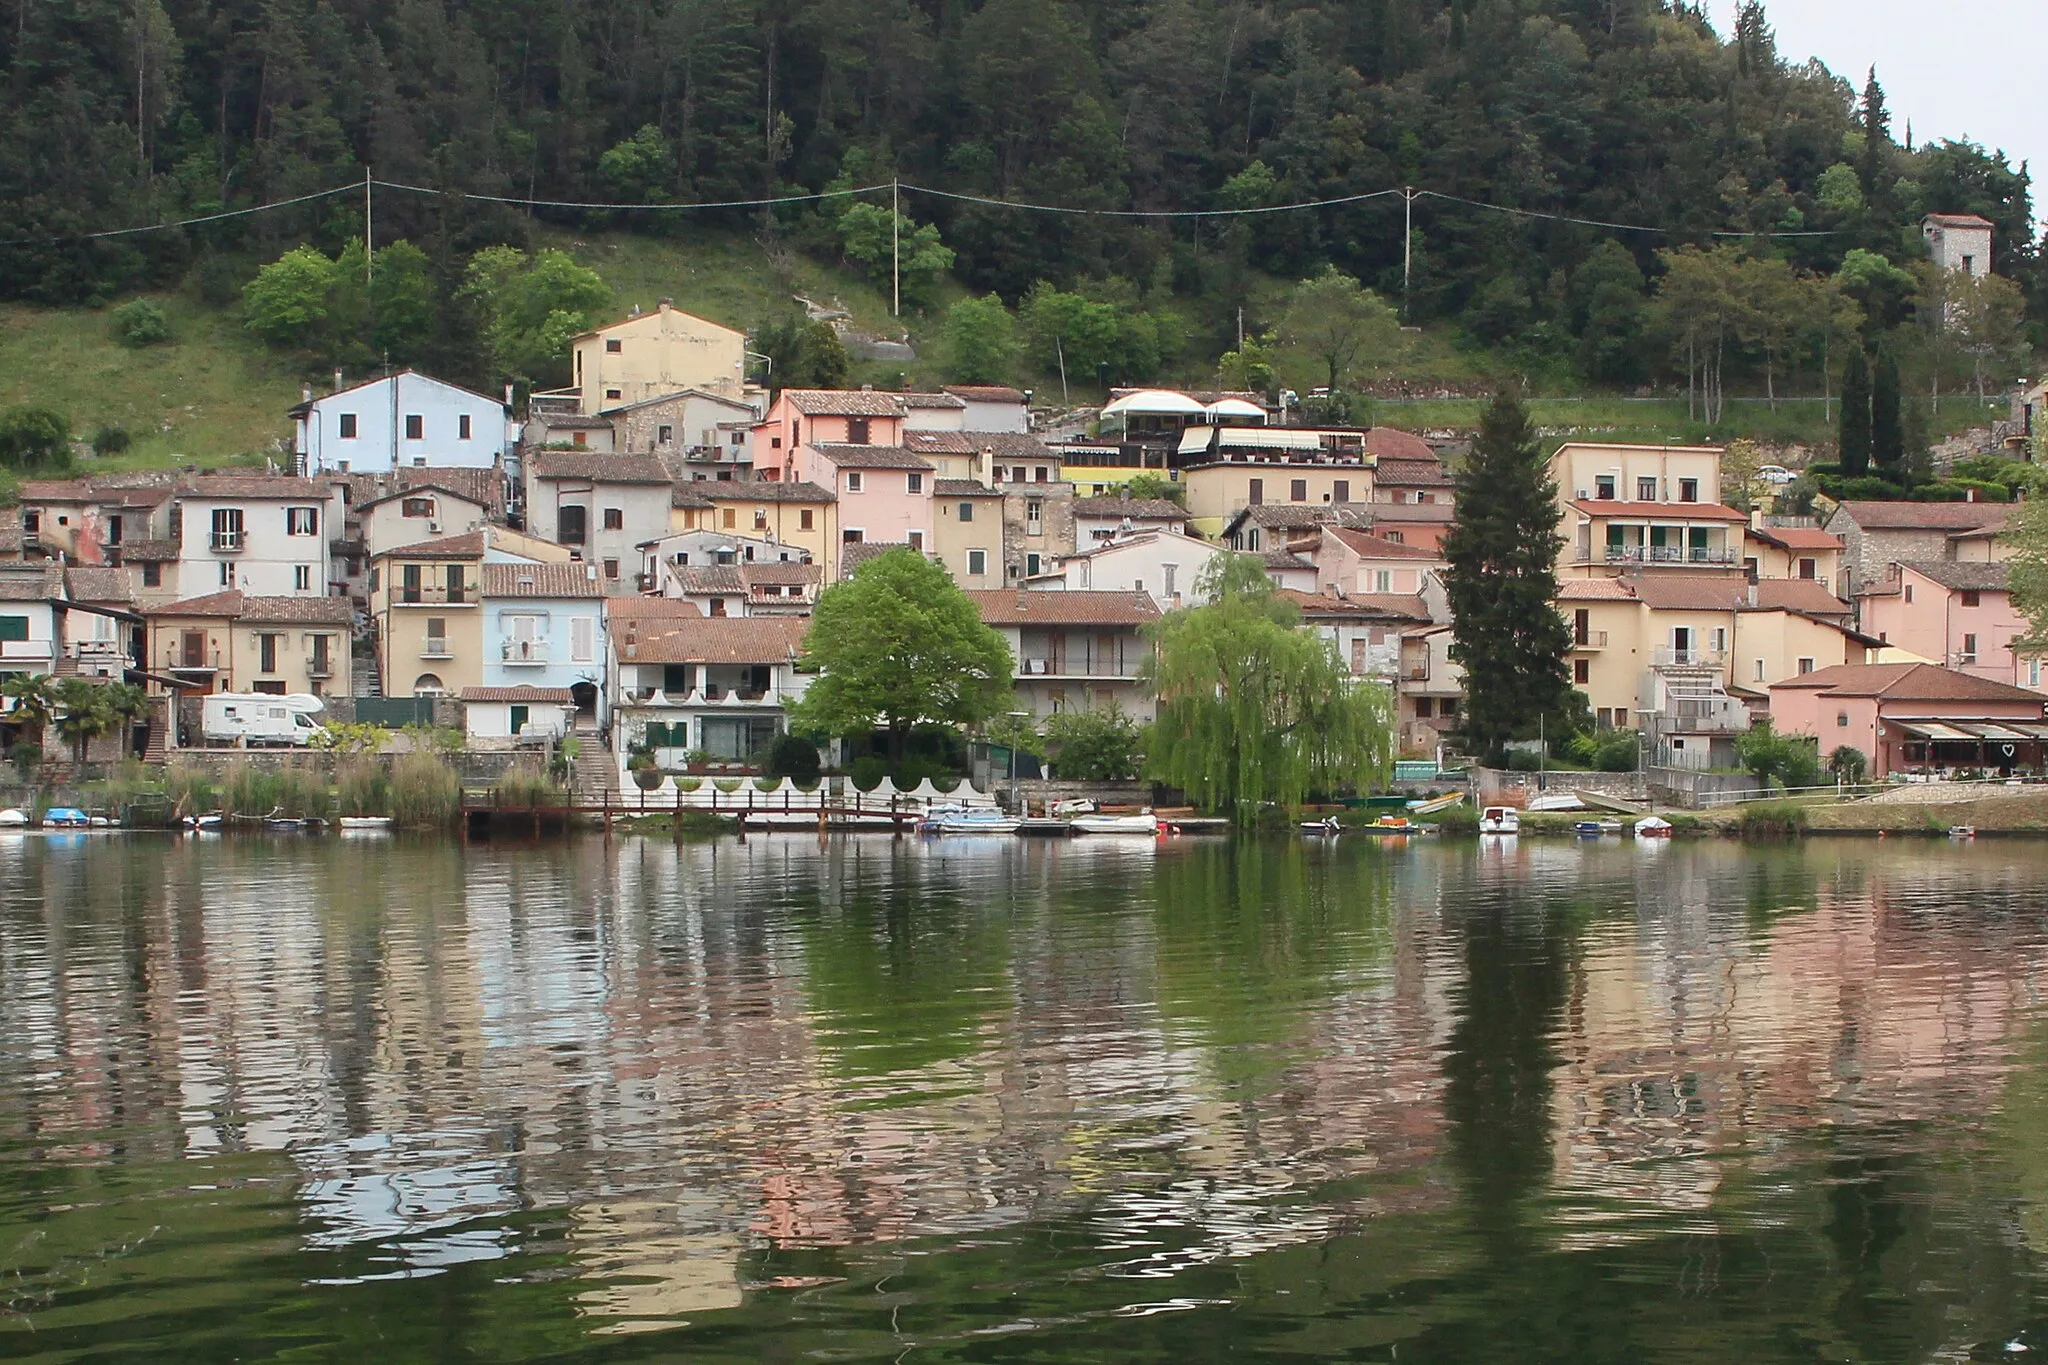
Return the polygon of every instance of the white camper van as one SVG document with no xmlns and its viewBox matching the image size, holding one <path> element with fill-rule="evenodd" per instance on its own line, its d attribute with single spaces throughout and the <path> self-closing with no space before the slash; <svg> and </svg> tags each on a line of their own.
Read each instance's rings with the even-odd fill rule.
<svg viewBox="0 0 2048 1365">
<path fill-rule="evenodd" d="M 321 698 L 307 693 L 286 695 L 219 693 L 203 697 L 202 738 L 209 744 L 233 743 L 251 747 L 262 745 L 304 746 L 323 732 L 324 703 Z"/>
</svg>

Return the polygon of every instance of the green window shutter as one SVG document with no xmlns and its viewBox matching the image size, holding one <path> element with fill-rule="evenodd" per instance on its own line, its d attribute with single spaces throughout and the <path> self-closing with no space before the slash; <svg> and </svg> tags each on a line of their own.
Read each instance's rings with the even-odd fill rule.
<svg viewBox="0 0 2048 1365">
<path fill-rule="evenodd" d="M 29 621 L 26 616 L 0 615 L 0 641 L 25 641 L 29 639 Z"/>
</svg>

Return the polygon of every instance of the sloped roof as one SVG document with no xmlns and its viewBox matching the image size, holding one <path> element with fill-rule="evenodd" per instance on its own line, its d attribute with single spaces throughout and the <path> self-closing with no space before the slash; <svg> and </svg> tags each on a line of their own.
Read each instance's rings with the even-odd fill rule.
<svg viewBox="0 0 2048 1365">
<path fill-rule="evenodd" d="M 574 698 L 569 688 L 521 685 L 517 686 L 481 686 L 464 688 L 458 694 L 459 700 L 468 703 L 498 703 L 574 705 Z"/>
<path fill-rule="evenodd" d="M 798 617 L 707 617 L 700 614 L 682 615 L 668 612 L 646 613 L 615 611 L 611 620 L 612 647 L 622 662 L 639 663 L 775 664 L 796 659 L 809 623 Z"/>
<path fill-rule="evenodd" d="M 107 567 L 70 567 L 65 570 L 64 577 L 67 598 L 75 601 L 97 603 L 127 603 L 133 600 L 133 591 L 128 574 L 123 569 Z"/>
<path fill-rule="evenodd" d="M 359 513 L 393 501 L 422 496 L 431 493 L 455 498 L 482 509 L 489 508 L 488 500 L 473 491 L 468 491 L 435 481 L 424 481 L 411 485 L 392 489 L 353 505 Z"/>
<path fill-rule="evenodd" d="M 149 610 L 148 615 L 155 617 L 213 617 L 267 623 L 343 625 L 354 621 L 354 609 L 349 599 L 341 597 L 258 597 L 231 590 L 175 602 Z"/>
<path fill-rule="evenodd" d="M 813 482 L 795 481 L 754 480 L 750 481 L 706 481 L 701 490 L 714 504 L 721 500 L 829 504 L 837 501 L 835 493 Z"/>
<path fill-rule="evenodd" d="M 1055 460 L 1060 457 L 1035 434 L 1009 432 L 967 432 L 974 439 L 977 450 L 990 450 L 997 458 L 1010 461 L 1023 460 Z"/>
<path fill-rule="evenodd" d="M 943 385 L 941 391 L 969 402 L 1022 404 L 1026 401 L 1023 393 L 1013 387 L 994 385 Z"/>
<path fill-rule="evenodd" d="M 0 600 L 18 602 L 44 601 L 62 596 L 63 570 L 57 563 L 41 564 L 0 566 Z"/>
<path fill-rule="evenodd" d="M 1843 696 L 1874 697 L 1884 701 L 1968 702 L 1975 701 L 2013 701 L 2040 705 L 2043 695 L 2011 685 L 1927 663 L 1843 665 L 1822 669 L 1772 685 L 1776 688 L 1820 690 Z"/>
<path fill-rule="evenodd" d="M 943 431 L 911 430 L 903 433 L 902 444 L 904 448 L 923 454 L 977 455 L 982 448 L 969 433 L 962 431 Z"/>
<path fill-rule="evenodd" d="M 1413 434 L 1396 428 L 1374 426 L 1365 433 L 1365 451 L 1383 460 L 1438 461 L 1437 453 L 1421 438 Z"/>
<path fill-rule="evenodd" d="M 1865 530 L 1902 529 L 1957 531 L 2003 526 L 2008 514 L 2008 504 L 1976 502 L 1924 502 L 1844 501 L 1830 517 L 1830 525 L 1838 517 L 1846 518 Z"/>
<path fill-rule="evenodd" d="M 343 475 L 326 475 L 323 479 L 344 486 L 348 503 L 358 510 L 386 497 L 424 487 L 438 488 L 483 506 L 492 518 L 502 518 L 507 494 L 507 483 L 503 467 L 495 465 L 484 467 L 397 468 L 381 472 L 353 472 Z"/>
<path fill-rule="evenodd" d="M 648 618 L 671 616 L 702 617 L 704 613 L 696 604 L 680 598 L 637 596 L 613 596 L 604 599 L 604 609 L 607 621 L 615 623 L 627 617 Z"/>
<path fill-rule="evenodd" d="M 935 496 L 943 498 L 966 498 L 989 497 L 998 498 L 1004 495 L 1000 491 L 992 489 L 976 480 L 940 478 L 934 481 L 933 490 Z"/>
<path fill-rule="evenodd" d="M 1570 579 L 1560 582 L 1556 601 L 1613 601 L 1634 602 L 1636 597 L 1627 584 L 1616 578 L 1593 578 L 1589 579 Z"/>
<path fill-rule="evenodd" d="M 536 480 L 585 480 L 595 483 L 638 484 L 670 484 L 671 476 L 661 461 L 652 456 L 622 455 L 583 451 L 541 451 L 531 457 L 530 470 Z"/>
<path fill-rule="evenodd" d="M 1280 597 L 1296 605 L 1305 618 L 1332 617 L 1426 621 L 1430 619 L 1428 608 L 1419 595 L 1364 594 L 1341 597 L 1282 588 L 1277 591 Z"/>
<path fill-rule="evenodd" d="M 1070 506 L 1076 518 L 1178 521 L 1186 521 L 1190 515 L 1186 508 L 1169 499 L 1146 499 L 1111 496 L 1075 498 Z"/>
<path fill-rule="evenodd" d="M 1990 230 L 1994 228 L 1994 224 L 1980 216 L 1972 214 L 1948 214 L 1937 213 L 1927 215 L 1925 221 L 1934 223 L 1943 227 Z"/>
<path fill-rule="evenodd" d="M 182 551 L 179 541 L 172 539 L 148 539 L 125 542 L 119 547 L 123 563 L 163 562 L 174 562 L 180 559 Z"/>
<path fill-rule="evenodd" d="M 1450 503 L 1376 503 L 1346 504 L 1347 508 L 1362 509 L 1364 517 L 1370 522 L 1390 522 L 1423 523 L 1448 525 L 1456 519 L 1456 508 Z"/>
<path fill-rule="evenodd" d="M 205 474 L 185 477 L 177 486 L 177 496 L 207 499 L 259 499 L 289 501 L 324 501 L 328 495 L 327 485 L 312 479 L 261 474 L 245 475 Z"/>
<path fill-rule="evenodd" d="M 429 540 L 381 552 L 376 558 L 481 559 L 485 552 L 487 538 L 484 530 L 480 528 L 463 534 Z"/>
<path fill-rule="evenodd" d="M 898 469 L 931 471 L 934 465 L 904 447 L 860 445 L 837 443 L 813 444 L 809 447 L 837 467 L 851 469 Z"/>
<path fill-rule="evenodd" d="M 1434 456 L 1426 460 L 1380 457 L 1372 477 L 1376 486 L 1403 487 L 1451 487 L 1455 481 L 1449 470 Z"/>
<path fill-rule="evenodd" d="M 842 545 L 840 552 L 840 571 L 843 578 L 851 578 L 860 566 L 893 551 L 910 548 L 906 542 L 888 542 L 862 541 Z"/>
<path fill-rule="evenodd" d="M 1362 557 L 1376 559 L 1440 560 L 1442 556 L 1436 550 L 1393 541 L 1356 528 L 1330 525 L 1323 528 L 1325 534 L 1336 539 Z"/>
<path fill-rule="evenodd" d="M 965 410 L 966 402 L 955 395 L 947 393 L 905 392 L 895 395 L 899 402 L 907 409 L 940 410 Z"/>
<path fill-rule="evenodd" d="M 764 562 L 741 565 L 741 576 L 748 585 L 815 585 L 822 582 L 822 570 L 816 563 Z"/>
<path fill-rule="evenodd" d="M 1593 499 L 1574 499 L 1571 505 L 1588 516 L 1607 519 L 1676 521 L 1716 521 L 1747 524 L 1747 515 L 1722 504 L 1626 501 Z"/>
<path fill-rule="evenodd" d="M 1652 573 L 1630 581 L 1636 598 L 1655 610 L 1702 611 L 1784 610 L 1805 615 L 1846 616 L 1851 608 L 1816 581 L 1796 579 L 1763 579 L 1754 585 L 1755 604 L 1751 604 L 1752 586 L 1742 577 L 1731 575 L 1705 575 Z"/>
<path fill-rule="evenodd" d="M 20 485 L 19 500 L 24 504 L 49 503 L 109 504 L 125 506 L 156 506 L 172 494 L 170 476 L 166 475 L 151 483 L 135 483 L 108 477 L 61 480 L 29 480 Z"/>
<path fill-rule="evenodd" d="M 695 488 L 691 482 L 677 482 L 671 492 L 671 508 L 690 509 L 709 509 L 717 505 L 713 499 Z"/>
<path fill-rule="evenodd" d="M 1842 540 L 1837 536 L 1820 528 L 1808 527 L 1783 527 L 1775 528 L 1766 526 L 1749 529 L 1748 534 L 1756 539 L 1789 550 L 1840 550 L 1844 548 Z"/>
<path fill-rule="evenodd" d="M 833 390 L 789 389 L 781 395 L 798 412 L 805 415 L 900 417 L 904 415 L 903 407 L 894 394 L 864 390 Z"/>
<path fill-rule="evenodd" d="M 2002 562 L 1979 563 L 1939 560 L 1935 561 L 1899 561 L 1900 567 L 1911 570 L 1951 590 L 2004 592 L 2009 590 L 2009 566 Z"/>
<path fill-rule="evenodd" d="M 1257 554 L 1263 567 L 1270 571 L 1313 571 L 1315 567 L 1314 563 L 1285 548 L 1267 548 Z"/>
<path fill-rule="evenodd" d="M 693 565 L 689 566 L 671 566 L 670 572 L 680 589 L 687 594 L 744 594 L 747 588 L 739 566 Z"/>
<path fill-rule="evenodd" d="M 1072 625 L 1084 626 L 1107 625 L 1139 626 L 1160 618 L 1160 609 L 1149 594 L 1141 592 L 1095 591 L 1021 591 L 1013 589 L 969 590 L 967 595 L 975 602 L 984 623 L 993 626 Z"/>
<path fill-rule="evenodd" d="M 592 575 L 593 565 L 578 563 L 529 563 L 515 564 L 485 563 L 480 572 L 481 595 L 485 598 L 544 598 L 593 599 L 605 596 L 603 585 Z"/>
</svg>

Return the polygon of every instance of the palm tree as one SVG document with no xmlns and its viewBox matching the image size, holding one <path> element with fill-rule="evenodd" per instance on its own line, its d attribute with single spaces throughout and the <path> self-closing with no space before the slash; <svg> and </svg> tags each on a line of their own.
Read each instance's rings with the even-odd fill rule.
<svg viewBox="0 0 2048 1365">
<path fill-rule="evenodd" d="M 45 728 L 50 720 L 55 704 L 55 681 L 47 674 L 11 673 L 0 679 L 0 699 L 6 700 L 8 717 L 20 725 L 18 743 L 28 744 L 40 752 Z"/>
<path fill-rule="evenodd" d="M 111 732 L 118 722 L 108 694 L 110 686 L 78 678 L 67 678 L 58 682 L 55 689 L 59 713 L 55 720 L 55 728 L 73 747 L 74 764 L 85 765 L 91 741 Z"/>
</svg>

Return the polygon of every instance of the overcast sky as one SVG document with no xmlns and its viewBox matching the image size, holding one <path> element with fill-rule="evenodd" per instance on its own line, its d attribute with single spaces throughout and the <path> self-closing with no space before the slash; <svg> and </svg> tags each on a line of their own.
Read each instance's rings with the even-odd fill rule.
<svg viewBox="0 0 2048 1365">
<path fill-rule="evenodd" d="M 1909 119 L 1916 141 L 1966 138 L 2007 153 L 2012 162 L 2031 161 L 2037 177 L 2048 172 L 2048 100 L 2038 88 L 2044 60 L 2048 58 L 2048 0 L 1982 0 L 1954 5 L 1923 0 L 1767 0 L 1767 12 L 1783 55 L 1796 63 L 1814 55 L 1860 89 L 1867 70 L 1875 63 L 1892 111 L 1895 135 L 1902 140 Z M 1735 0 L 1710 0 L 1709 11 L 1719 33 L 1731 33 Z M 2041 185 L 2034 190 L 2037 212 L 2044 207 Z"/>
</svg>

